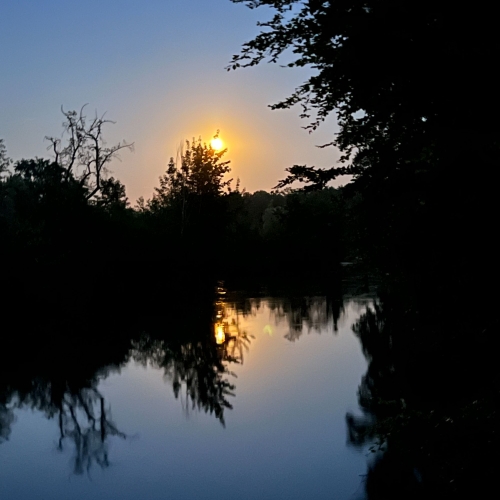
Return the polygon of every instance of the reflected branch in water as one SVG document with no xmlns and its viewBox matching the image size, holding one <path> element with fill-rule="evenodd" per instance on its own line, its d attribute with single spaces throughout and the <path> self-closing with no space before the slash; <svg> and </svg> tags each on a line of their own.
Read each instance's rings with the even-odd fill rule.
<svg viewBox="0 0 500 500">
<path fill-rule="evenodd" d="M 224 363 L 223 353 L 214 341 L 195 341 L 183 344 L 154 339 L 145 335 L 138 342 L 134 342 L 131 354 L 133 359 L 145 366 L 149 364 L 155 368 L 163 370 L 165 379 L 170 381 L 176 398 L 185 395 L 185 411 L 196 408 L 215 415 L 224 426 L 224 410 L 233 408 L 227 398 L 234 395 L 235 386 L 227 380 L 228 371 Z"/>
<path fill-rule="evenodd" d="M 334 332 L 338 331 L 339 321 L 345 312 L 342 297 L 325 296 L 303 297 L 276 297 L 244 299 L 238 298 L 231 302 L 231 306 L 236 312 L 244 317 L 255 316 L 261 308 L 263 299 L 270 310 L 271 320 L 276 326 L 285 324 L 289 330 L 285 337 L 288 340 L 293 342 L 299 339 L 305 332 L 321 333 L 332 323 Z"/>
<path fill-rule="evenodd" d="M 240 310 L 231 303 L 226 302 L 226 291 L 220 283 L 217 289 L 218 299 L 215 304 L 215 316 L 214 321 L 215 343 L 219 345 L 223 352 L 223 361 L 232 363 L 243 364 L 244 360 L 244 353 L 249 351 L 251 340 L 255 338 L 240 327 Z"/>
<path fill-rule="evenodd" d="M 13 410 L 3 403 L 0 403 L 0 444 L 8 440 L 11 432 L 11 426 L 15 420 L 15 416 Z"/>
<path fill-rule="evenodd" d="M 498 374 L 492 359 L 496 359 L 496 353 L 492 346 L 485 351 L 486 336 L 480 337 L 484 328 L 469 324 L 465 330 L 462 314 L 456 314 L 456 307 L 446 309 L 417 307 L 402 294 L 387 294 L 365 311 L 353 328 L 361 343 L 364 354 L 369 364 L 358 390 L 358 399 L 364 414 L 360 416 L 346 415 L 349 444 L 357 447 L 370 446 L 371 451 L 383 450 L 369 466 L 366 484 L 367 498 L 447 498 L 461 495 L 475 496 L 496 472 L 496 466 L 491 459 L 498 447 Z"/>
<path fill-rule="evenodd" d="M 198 322 L 193 330 L 186 326 L 182 327 L 182 321 L 179 321 L 179 329 L 193 333 L 180 336 L 164 335 L 156 331 L 155 335 L 145 333 L 139 339 L 132 341 L 131 358 L 145 366 L 150 365 L 155 368 L 163 370 L 164 376 L 171 384 L 175 397 L 180 399 L 186 414 L 195 409 L 214 415 L 225 426 L 224 411 L 232 408 L 229 398 L 235 396 L 235 386 L 228 378 L 235 375 L 230 371 L 230 363 L 243 364 L 244 354 L 250 348 L 251 336 L 239 326 L 239 313 L 226 303 L 226 289 L 219 283 L 210 315 Z"/>
<path fill-rule="evenodd" d="M 126 435 L 117 429 L 115 425 L 108 416 L 109 412 L 105 407 L 105 402 L 103 397 L 95 388 L 81 391 L 72 397 L 66 398 L 61 402 L 58 421 L 60 434 L 59 443 L 59 449 L 63 452 L 63 444 L 66 439 L 74 444 L 73 470 L 75 474 L 79 475 L 85 472 L 89 473 L 94 462 L 101 468 L 109 467 L 108 436 L 116 436 L 122 439 L 127 439 Z"/>
<path fill-rule="evenodd" d="M 128 355 L 128 338 L 124 336 L 113 338 L 114 330 L 101 332 L 98 327 L 88 328 L 84 321 L 62 316 L 57 320 L 38 317 L 30 318 L 36 325 L 28 322 L 21 331 L 35 331 L 39 334 L 27 337 L 11 331 L 7 339 L 10 355 L 16 362 L 4 356 L 0 365 L 0 442 L 8 437 L 16 410 L 30 409 L 39 412 L 48 419 L 54 419 L 58 428 L 57 449 L 62 452 L 68 447 L 73 450 L 72 471 L 76 474 L 88 473 L 94 463 L 101 468 L 109 466 L 108 443 L 112 435 L 124 440 L 127 436 L 118 429 L 109 416 L 110 411 L 98 389 L 99 382 L 127 361 Z M 71 334 L 71 344 L 66 340 Z"/>
</svg>

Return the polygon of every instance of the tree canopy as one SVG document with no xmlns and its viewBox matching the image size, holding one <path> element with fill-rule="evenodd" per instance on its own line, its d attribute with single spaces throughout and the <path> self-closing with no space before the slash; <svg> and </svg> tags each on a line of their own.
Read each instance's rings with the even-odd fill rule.
<svg viewBox="0 0 500 500">
<path fill-rule="evenodd" d="M 170 160 L 166 173 L 160 177 L 160 187 L 155 188 L 155 193 L 150 203 L 152 209 L 158 209 L 170 204 L 177 199 L 184 199 L 190 195 L 216 197 L 222 195 L 225 189 L 229 188 L 232 180 L 224 180 L 225 173 L 230 172 L 229 161 L 221 161 L 227 149 L 218 151 L 213 149 L 211 145 L 204 144 L 201 139 L 186 142 L 186 148 L 180 152 L 180 162 L 176 163 L 173 156 Z"/>
<path fill-rule="evenodd" d="M 496 17 L 493 4 L 483 1 L 476 4 L 451 5 L 443 0 L 400 1 L 393 0 L 231 0 L 252 8 L 269 7 L 275 12 L 269 21 L 258 23 L 262 30 L 254 39 L 245 43 L 240 53 L 234 56 L 228 69 L 255 65 L 265 60 L 272 62 L 284 61 L 287 67 L 310 67 L 315 72 L 288 97 L 271 107 L 277 109 L 302 105 L 302 117 L 310 121 L 306 129 L 313 130 L 331 113 L 336 113 L 341 132 L 330 143 L 340 147 L 344 166 L 326 171 L 319 175 L 321 183 L 345 173 L 383 177 L 400 168 L 428 169 L 450 154 L 466 144 L 477 151 L 478 143 L 496 143 L 498 132 L 497 116 L 500 109 L 499 85 L 500 79 L 494 63 L 500 53 L 500 41 L 496 33 Z M 297 166 L 289 169 L 293 177 L 315 183 L 318 176 Z"/>
</svg>

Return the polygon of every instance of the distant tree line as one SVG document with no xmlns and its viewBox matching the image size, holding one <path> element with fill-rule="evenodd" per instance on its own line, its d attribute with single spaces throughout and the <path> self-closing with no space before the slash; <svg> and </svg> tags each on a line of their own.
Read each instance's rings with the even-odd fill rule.
<svg viewBox="0 0 500 500">
<path fill-rule="evenodd" d="M 171 159 L 150 200 L 140 198 L 134 208 L 130 204 L 123 184 L 109 174 L 109 164 L 119 151 L 132 145 L 120 144 L 110 147 L 105 144 L 103 130 L 108 121 L 99 118 L 88 121 L 83 110 L 64 112 L 65 139 L 48 138 L 52 159 L 24 159 L 14 162 L 8 157 L 4 142 L 0 141 L 0 257 L 5 267 L 5 277 L 13 286 L 8 294 L 11 298 L 19 294 L 65 301 L 71 293 L 90 297 L 99 289 L 111 291 L 128 280 L 131 286 L 142 286 L 154 295 L 169 286 L 184 280 L 227 279 L 245 275 L 257 278 L 308 276 L 331 276 L 337 272 L 341 260 L 350 259 L 356 256 L 356 232 L 349 220 L 355 212 L 356 197 L 346 196 L 342 189 L 328 188 L 312 191 L 286 189 L 278 191 L 248 193 L 228 177 L 230 170 L 229 161 L 224 160 L 225 150 L 217 151 L 200 140 L 188 141 L 177 160 Z"/>
</svg>

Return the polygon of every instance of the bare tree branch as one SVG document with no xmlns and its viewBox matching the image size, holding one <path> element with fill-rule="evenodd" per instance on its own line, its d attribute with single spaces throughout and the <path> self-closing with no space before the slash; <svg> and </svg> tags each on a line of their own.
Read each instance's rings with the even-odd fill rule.
<svg viewBox="0 0 500 500">
<path fill-rule="evenodd" d="M 53 137 L 45 137 L 50 143 L 47 149 L 53 151 L 55 160 L 65 171 L 65 180 L 75 179 L 88 189 L 87 200 L 93 199 L 102 189 L 102 182 L 107 171 L 106 166 L 115 158 L 119 159 L 118 152 L 123 149 L 133 150 L 133 143 L 129 144 L 124 141 L 110 147 L 106 146 L 103 136 L 103 126 L 109 123 L 114 124 L 115 122 L 105 119 L 103 114 L 100 118 L 96 115 L 89 123 L 84 112 L 86 104 L 78 111 L 65 111 L 61 106 L 61 111 L 66 118 L 63 124 L 64 132 L 68 137 L 65 143 L 60 139 Z"/>
</svg>

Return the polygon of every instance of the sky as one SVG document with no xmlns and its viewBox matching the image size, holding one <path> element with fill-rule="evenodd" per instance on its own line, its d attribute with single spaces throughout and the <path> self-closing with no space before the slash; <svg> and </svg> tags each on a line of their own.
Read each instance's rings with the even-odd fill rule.
<svg viewBox="0 0 500 500">
<path fill-rule="evenodd" d="M 132 202 L 140 196 L 150 198 L 171 157 L 175 156 L 182 142 L 199 137 L 208 142 L 218 129 L 228 151 L 224 159 L 231 160 L 231 177 L 240 179 L 241 187 L 250 192 L 272 189 L 285 175 L 285 168 L 297 163 L 327 167 L 334 166 L 340 155 L 334 148 L 319 149 L 315 146 L 330 142 L 337 128 L 333 116 L 312 134 L 302 128 L 308 123 L 299 118 L 300 109 L 272 111 L 268 106 L 286 97 L 313 71 L 263 63 L 255 67 L 228 72 L 225 68 L 244 42 L 252 39 L 259 31 L 256 22 L 269 19 L 271 10 L 253 9 L 224 0 L 3 0 L 0 21 L 0 132 L 11 158 L 51 157 L 44 136 L 61 136 L 63 117 L 61 110 L 78 110 L 87 103 L 86 116 L 103 115 L 116 122 L 105 127 L 104 136 L 109 146 L 124 140 L 134 143 L 134 152 L 125 151 L 110 166 L 111 174 L 122 181 Z"/>
</svg>

